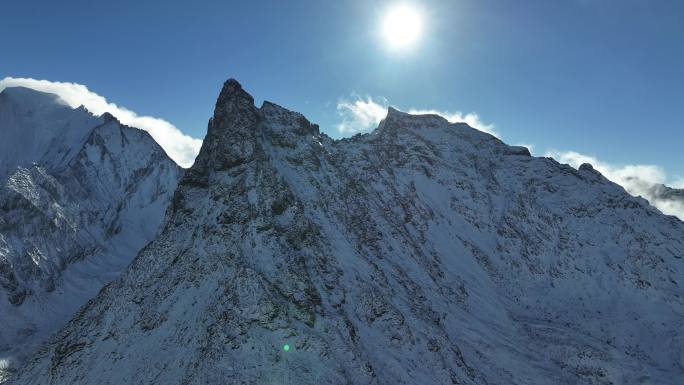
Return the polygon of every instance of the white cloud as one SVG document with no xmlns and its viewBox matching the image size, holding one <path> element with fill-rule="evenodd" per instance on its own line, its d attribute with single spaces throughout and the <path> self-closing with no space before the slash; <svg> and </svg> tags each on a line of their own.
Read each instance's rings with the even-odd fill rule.
<svg viewBox="0 0 684 385">
<path fill-rule="evenodd" d="M 338 114 L 342 117 L 342 122 L 337 125 L 337 129 L 342 133 L 357 133 L 371 130 L 376 127 L 387 114 L 388 107 L 388 103 L 386 99 L 380 97 L 380 102 L 377 102 L 369 96 L 363 99 L 356 95 L 352 95 L 353 100 L 343 99 L 338 102 L 337 107 Z"/>
<path fill-rule="evenodd" d="M 375 128 L 386 115 L 389 105 L 388 101 L 384 98 L 379 98 L 376 100 L 369 96 L 363 98 L 353 94 L 350 99 L 341 99 L 337 105 L 337 110 L 343 121 L 337 125 L 338 132 L 350 134 L 369 131 Z M 453 123 L 458 122 L 464 122 L 472 127 L 496 136 L 493 125 L 483 123 L 476 113 L 470 113 L 464 114 L 458 111 L 453 112 L 445 111 L 418 109 L 409 109 L 407 113 L 414 114 L 434 114 L 442 116 L 448 121 Z"/>
<path fill-rule="evenodd" d="M 202 141 L 185 134 L 172 124 L 162 119 L 148 116 L 141 116 L 128 109 L 109 102 L 103 97 L 91 91 L 85 86 L 80 84 L 64 82 L 53 82 L 45 80 L 39 80 L 28 78 L 18 78 L 6 77 L 0 81 L 0 91 L 7 87 L 21 86 L 44 92 L 56 94 L 73 108 L 82 105 L 95 115 L 100 115 L 108 111 L 124 124 L 147 131 L 154 138 L 173 160 L 183 167 L 191 166 L 200 149 Z"/>
<path fill-rule="evenodd" d="M 598 171 L 610 180 L 622 186 L 629 193 L 636 196 L 641 196 L 665 214 L 674 215 L 684 221 L 684 200 L 668 198 L 662 196 L 663 186 L 668 180 L 667 174 L 661 167 L 654 165 L 626 165 L 618 166 L 609 164 L 591 156 L 572 151 L 563 151 L 549 150 L 545 155 L 555 158 L 559 162 L 568 164 L 577 169 L 582 163 L 589 163 Z M 684 180 L 679 179 L 671 184 L 677 188 L 682 187 Z"/>
</svg>

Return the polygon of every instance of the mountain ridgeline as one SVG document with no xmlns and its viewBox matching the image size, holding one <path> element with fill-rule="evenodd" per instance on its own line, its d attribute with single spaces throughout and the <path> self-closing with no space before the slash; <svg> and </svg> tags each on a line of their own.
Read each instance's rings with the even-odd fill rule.
<svg viewBox="0 0 684 385">
<path fill-rule="evenodd" d="M 104 284 L 117 277 L 142 247 L 154 238 L 182 172 L 147 132 L 122 125 L 111 115 L 94 116 L 83 107 L 72 109 L 56 95 L 19 87 L 7 88 L 0 93 L 0 326 L 0 361 L 17 363 L 48 336 L 63 326 L 83 304 L 97 293 Z"/>
<path fill-rule="evenodd" d="M 300 385 L 499 384 L 677 384 L 684 376 L 684 223 L 657 211 L 643 199 L 633 197 L 586 164 L 577 170 L 548 158 L 533 158 L 525 148 L 506 145 L 493 136 L 434 115 L 409 115 L 393 109 L 372 133 L 333 141 L 303 116 L 266 101 L 260 108 L 235 80 L 227 80 L 220 94 L 203 145 L 194 165 L 181 177 L 158 236 L 138 254 L 123 275 L 106 286 L 29 358 L 8 383 L 16 385 L 37 384 L 296 384 Z"/>
</svg>

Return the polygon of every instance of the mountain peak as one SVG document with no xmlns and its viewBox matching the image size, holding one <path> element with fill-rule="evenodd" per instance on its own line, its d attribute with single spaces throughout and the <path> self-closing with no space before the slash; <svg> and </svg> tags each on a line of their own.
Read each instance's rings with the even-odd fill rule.
<svg viewBox="0 0 684 385">
<path fill-rule="evenodd" d="M 409 114 L 401 111 L 389 105 L 385 119 L 387 121 L 395 120 L 399 120 L 407 116 L 412 116 Z"/>
<path fill-rule="evenodd" d="M 101 117 L 105 122 L 117 121 L 118 123 L 118 119 L 110 113 L 108 112 L 106 112 L 102 114 Z"/>
<path fill-rule="evenodd" d="M 224 109 L 230 112 L 235 108 L 254 108 L 254 100 L 252 96 L 243 89 L 240 83 L 236 80 L 231 78 L 226 81 L 223 86 L 216 103 L 216 111 Z"/>
<path fill-rule="evenodd" d="M 13 87 L 8 87 L 0 92 L 0 96 L 7 98 L 17 104 L 23 106 L 32 107 L 46 105 L 68 106 L 67 103 L 56 94 L 39 91 L 31 88 L 20 86 L 15 86 Z"/>
<path fill-rule="evenodd" d="M 406 114 L 391 106 L 389 106 L 388 109 L 387 116 L 397 115 Z"/>
<path fill-rule="evenodd" d="M 252 125 L 256 120 L 256 115 L 257 109 L 254 104 L 254 100 L 252 96 L 243 89 L 239 82 L 231 78 L 226 81 L 223 86 L 216 103 L 213 120 L 212 128 L 231 129 L 237 129 Z"/>
<path fill-rule="evenodd" d="M 224 82 L 223 87 L 223 91 L 239 90 L 243 90 L 241 85 L 237 80 L 233 78 L 229 78 Z"/>
<path fill-rule="evenodd" d="M 227 169 L 245 162 L 251 159 L 256 126 L 259 120 L 259 112 L 254 103 L 253 97 L 243 89 L 239 82 L 231 78 L 225 82 L 217 100 L 213 117 L 209 120 L 206 137 L 194 164 L 185 175 L 184 180 L 187 183 L 204 185 L 210 169 L 216 170 Z"/>
<path fill-rule="evenodd" d="M 374 132 L 378 134 L 385 134 L 396 135 L 403 132 L 414 132 L 412 131 L 432 128 L 444 128 L 449 126 L 450 124 L 446 119 L 439 115 L 433 114 L 415 114 L 404 112 L 390 106 L 385 117 L 381 122 Z"/>
<path fill-rule="evenodd" d="M 37 163 L 49 169 L 62 167 L 67 164 L 71 156 L 75 155 L 94 126 L 99 125 L 99 120 L 84 109 L 74 110 L 56 94 L 43 92 L 24 87 L 7 87 L 0 94 L 0 179 L 7 176 L 18 166 L 25 166 Z"/>
</svg>

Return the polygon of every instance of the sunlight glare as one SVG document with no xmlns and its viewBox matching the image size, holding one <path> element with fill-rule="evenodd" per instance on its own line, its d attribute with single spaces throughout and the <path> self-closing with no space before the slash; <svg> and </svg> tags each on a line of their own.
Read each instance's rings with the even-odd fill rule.
<svg viewBox="0 0 684 385">
<path fill-rule="evenodd" d="M 407 5 L 401 5 L 390 9 L 384 17 L 382 30 L 384 40 L 389 48 L 395 50 L 400 50 L 408 48 L 414 45 L 420 38 L 422 34 L 423 21 L 421 13 L 416 9 Z"/>
</svg>

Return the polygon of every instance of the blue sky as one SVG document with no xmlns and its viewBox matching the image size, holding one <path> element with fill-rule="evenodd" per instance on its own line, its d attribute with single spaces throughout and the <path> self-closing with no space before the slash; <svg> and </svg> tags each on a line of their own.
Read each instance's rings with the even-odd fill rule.
<svg viewBox="0 0 684 385">
<path fill-rule="evenodd" d="M 505 142 L 533 144 L 536 154 L 551 149 L 593 155 L 612 165 L 651 164 L 662 167 L 671 182 L 684 176 L 684 124 L 681 117 L 684 105 L 684 2 L 676 0 L 493 0 L 407 1 L 424 12 L 425 36 L 410 52 L 398 53 L 386 50 L 378 34 L 383 13 L 398 1 L 128 1 L 22 1 L 3 2 L 0 18 L 0 78 L 11 76 L 77 83 L 140 114 L 164 118 L 192 136 L 202 138 L 221 84 L 227 77 L 236 77 L 258 102 L 267 99 L 304 114 L 331 136 L 340 137 L 338 102 L 358 97 L 385 100 L 401 109 L 476 112 L 484 123 L 492 124 Z"/>
</svg>

